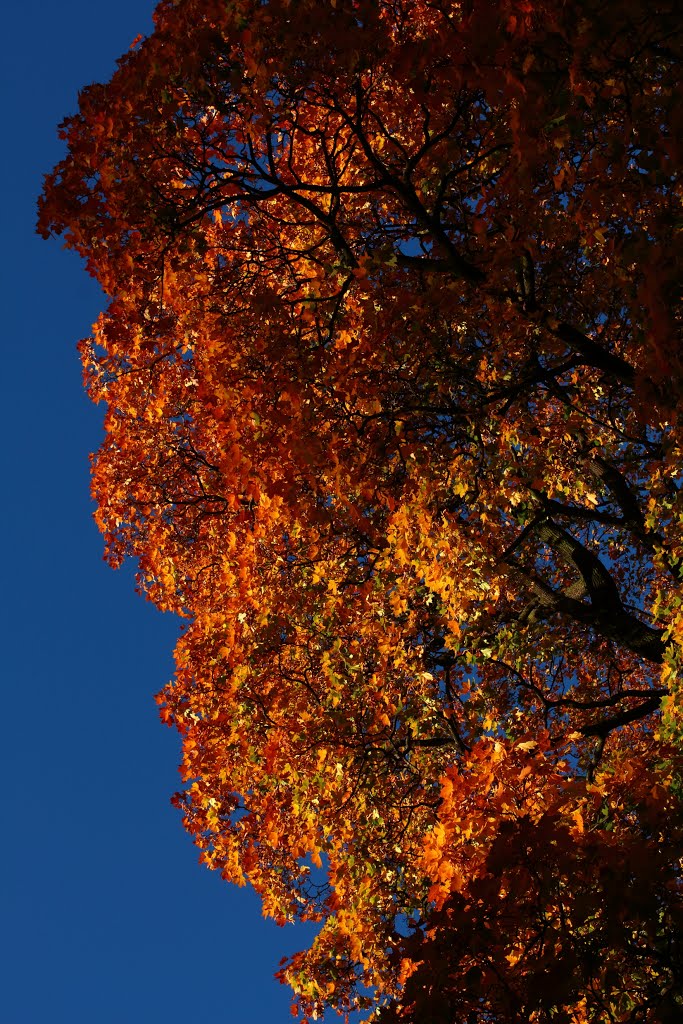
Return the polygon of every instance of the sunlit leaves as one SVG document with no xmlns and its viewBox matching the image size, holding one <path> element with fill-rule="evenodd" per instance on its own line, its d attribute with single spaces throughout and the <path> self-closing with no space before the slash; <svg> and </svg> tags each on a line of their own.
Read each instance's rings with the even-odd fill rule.
<svg viewBox="0 0 683 1024">
<path fill-rule="evenodd" d="M 682 221 L 676 171 L 681 115 L 676 93 L 681 24 L 672 7 L 640 3 L 356 2 L 180 0 L 159 5 L 154 33 L 130 51 L 109 84 L 90 86 L 63 130 L 69 154 L 47 181 L 39 218 L 42 232 L 63 232 L 112 300 L 82 351 L 86 385 L 105 410 L 105 439 L 93 462 L 93 491 L 110 561 L 138 558 L 140 587 L 153 602 L 186 618 L 174 679 L 158 697 L 162 718 L 183 734 L 183 792 L 175 798 L 206 863 L 232 882 L 254 884 L 269 916 L 320 922 L 318 939 L 281 968 L 306 1016 L 385 1003 L 399 1019 L 572 1021 L 662 1019 L 681 1008 L 675 930 L 680 919 L 680 770 L 669 742 L 681 737 L 680 366 L 676 280 Z M 642 891 L 622 913 L 623 891 Z"/>
</svg>

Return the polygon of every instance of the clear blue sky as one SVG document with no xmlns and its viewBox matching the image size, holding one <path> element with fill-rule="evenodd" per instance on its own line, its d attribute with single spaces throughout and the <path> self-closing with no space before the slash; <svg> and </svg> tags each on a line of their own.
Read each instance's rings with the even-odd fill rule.
<svg viewBox="0 0 683 1024">
<path fill-rule="evenodd" d="M 99 443 L 102 415 L 83 395 L 75 342 L 87 333 L 102 304 L 101 294 L 75 257 L 34 234 L 35 202 L 43 176 L 61 155 L 55 126 L 75 108 L 78 87 L 111 76 L 116 58 L 139 32 L 148 32 L 153 4 L 145 0 L 36 2 L 15 0 L 4 11 L 2 161 L 2 265 L 1 270 L 4 438 L 0 446 L 2 557 L 0 598 L 2 633 L 2 877 L 0 1019 L 1 1024 L 195 1024 L 280 1024 L 289 1020 L 289 992 L 271 979 L 280 956 L 305 944 L 305 936 L 263 920 L 254 893 L 229 887 L 197 863 L 197 854 L 168 798 L 179 786 L 177 736 L 159 723 L 152 697 L 169 678 L 177 624 L 134 595 L 132 569 L 113 572 L 103 564 L 101 540 L 91 518 L 87 456 Z"/>
</svg>

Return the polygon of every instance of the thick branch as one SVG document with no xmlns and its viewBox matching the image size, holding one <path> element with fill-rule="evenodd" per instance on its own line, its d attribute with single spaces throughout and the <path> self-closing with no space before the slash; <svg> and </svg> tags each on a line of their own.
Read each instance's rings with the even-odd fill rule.
<svg viewBox="0 0 683 1024">
<path fill-rule="evenodd" d="M 540 317 L 536 310 L 535 295 L 532 301 L 523 301 L 523 309 L 530 314 L 530 320 L 541 326 L 575 352 L 579 353 L 585 364 L 601 370 L 625 384 L 632 386 L 635 380 L 635 372 L 632 366 L 620 356 L 609 352 L 583 332 L 567 322 L 559 322 L 546 310 L 541 312 Z M 400 254 L 396 259 L 400 265 L 435 273 L 455 273 L 475 284 L 486 284 L 486 275 L 480 269 L 464 261 L 461 257 L 441 259 L 429 257 L 414 257 Z"/>
<path fill-rule="evenodd" d="M 576 598 L 572 593 L 556 591 L 532 571 L 509 556 L 505 562 L 533 593 L 537 606 L 543 609 L 545 615 L 561 614 L 592 629 L 599 635 L 651 662 L 658 664 L 663 662 L 665 647 L 662 631 L 650 627 L 625 609 L 621 603 L 611 605 L 607 602 L 594 606 Z"/>
<path fill-rule="evenodd" d="M 585 736 L 596 736 L 604 738 L 613 730 L 645 717 L 658 709 L 661 703 L 662 695 L 658 692 L 648 700 L 634 708 L 622 712 L 609 718 L 585 726 L 579 730 Z"/>
</svg>

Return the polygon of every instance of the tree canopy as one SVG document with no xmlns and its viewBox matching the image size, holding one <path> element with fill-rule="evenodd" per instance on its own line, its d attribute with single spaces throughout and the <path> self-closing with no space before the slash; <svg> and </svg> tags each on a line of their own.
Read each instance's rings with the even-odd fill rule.
<svg viewBox="0 0 683 1024">
<path fill-rule="evenodd" d="M 108 85 L 89 85 L 62 130 L 69 152 L 46 181 L 38 226 L 81 254 L 111 301 L 81 347 L 87 389 L 105 408 L 106 437 L 93 459 L 93 492 L 110 562 L 136 557 L 141 590 L 157 605 L 185 617 L 174 679 L 158 697 L 162 718 L 183 734 L 185 790 L 176 797 L 205 864 L 259 891 L 266 915 L 320 921 L 316 941 L 281 967 L 303 1014 L 374 1007 L 385 1022 L 664 1022 L 683 1014 L 681 705 L 683 520 L 683 395 L 678 278 L 683 221 L 678 173 L 683 120 L 679 98 L 682 20 L 676 3 L 635 0 L 164 0 L 149 38 L 136 40 Z"/>
</svg>

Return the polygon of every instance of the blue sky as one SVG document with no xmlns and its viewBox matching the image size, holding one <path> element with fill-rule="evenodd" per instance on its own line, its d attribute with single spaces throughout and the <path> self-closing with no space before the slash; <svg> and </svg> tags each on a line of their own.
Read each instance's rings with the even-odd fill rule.
<svg viewBox="0 0 683 1024">
<path fill-rule="evenodd" d="M 78 88 L 111 75 L 115 59 L 138 33 L 150 30 L 152 2 L 129 0 L 104 5 L 77 0 L 53 4 L 25 0 L 7 7 L 3 19 L 5 53 L 0 70 L 4 108 L 2 156 L 3 238 L 1 268 L 4 440 L 0 447 L 2 494 L 0 510 L 3 545 L 1 578 L 3 767 L 2 814 L 2 1024 L 169 1024 L 208 1021 L 230 1024 L 275 1024 L 289 1020 L 289 993 L 271 978 L 281 956 L 306 944 L 304 935 L 263 921 L 255 894 L 230 887 L 197 863 L 197 854 L 168 798 L 179 786 L 177 736 L 159 723 L 152 696 L 170 678 L 177 623 L 134 595 L 132 567 L 114 573 L 103 564 L 101 540 L 91 518 L 87 457 L 101 437 L 101 411 L 89 404 L 82 390 L 75 341 L 86 335 L 102 304 L 102 295 L 77 258 L 34 234 L 35 202 L 43 176 L 62 154 L 56 124 L 75 108 Z"/>
</svg>

